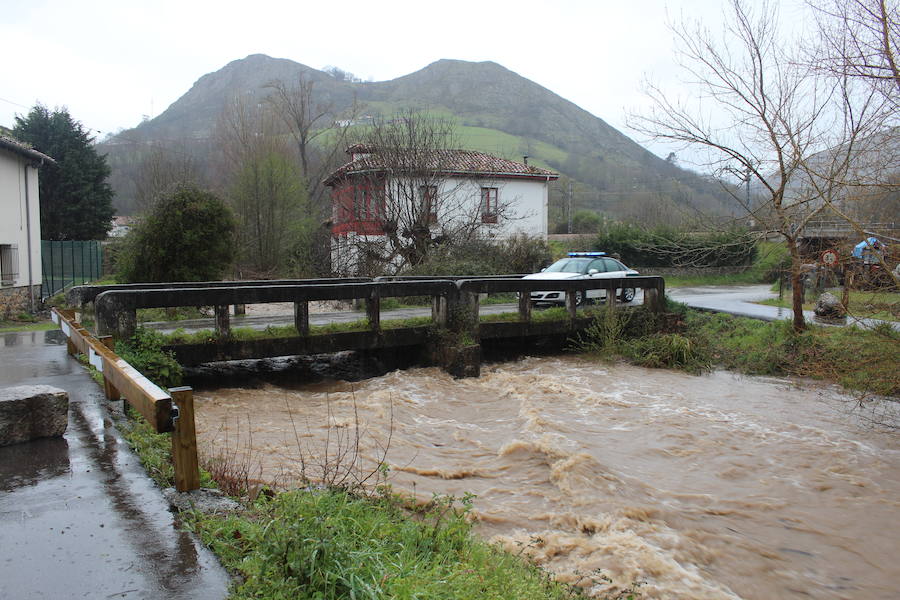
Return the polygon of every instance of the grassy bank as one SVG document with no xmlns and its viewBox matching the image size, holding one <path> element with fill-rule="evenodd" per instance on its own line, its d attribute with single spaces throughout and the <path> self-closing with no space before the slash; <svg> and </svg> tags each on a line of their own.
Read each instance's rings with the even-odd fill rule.
<svg viewBox="0 0 900 600">
<path fill-rule="evenodd" d="M 900 293 L 892 292 L 878 292 L 858 290 L 851 290 L 848 309 L 850 315 L 859 318 L 869 318 L 894 321 L 900 321 Z M 791 298 L 787 295 L 781 299 L 776 298 L 760 301 L 759 304 L 791 308 Z M 807 293 L 811 300 L 803 305 L 804 310 L 812 310 L 815 306 L 814 293 Z M 837 298 L 841 299 L 842 289 L 830 290 Z"/>
<path fill-rule="evenodd" d="M 748 374 L 809 377 L 837 383 L 854 392 L 900 397 L 900 334 L 886 326 L 868 330 L 850 327 L 823 327 L 812 325 L 802 333 L 794 332 L 789 321 L 768 322 L 718 313 L 708 313 L 689 309 L 670 302 L 671 312 L 661 324 L 654 316 L 639 310 L 630 315 L 601 313 L 591 328 L 574 343 L 578 349 L 605 358 L 623 358 L 642 366 L 672 368 L 698 373 L 716 366 Z"/>
<path fill-rule="evenodd" d="M 471 499 L 436 498 L 425 507 L 416 507 L 386 492 L 365 496 L 338 490 L 297 490 L 279 494 L 270 499 L 263 495 L 244 514 L 224 516 L 193 514 L 187 524 L 209 545 L 228 569 L 240 574 L 242 581 L 233 588 L 232 599 L 266 598 L 329 599 L 349 598 L 510 599 L 560 599 L 578 597 L 578 593 L 552 581 L 547 573 L 508 553 L 475 538 L 467 515 Z"/>
</svg>

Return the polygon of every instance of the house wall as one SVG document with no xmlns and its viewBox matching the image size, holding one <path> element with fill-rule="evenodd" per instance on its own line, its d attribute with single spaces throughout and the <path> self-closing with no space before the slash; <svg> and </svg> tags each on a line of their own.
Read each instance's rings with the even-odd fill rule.
<svg viewBox="0 0 900 600">
<path fill-rule="evenodd" d="M 42 280 L 41 260 L 39 198 L 38 179 L 38 169 L 29 165 L 29 160 L 0 148 L 0 246 L 14 246 L 18 255 L 17 274 L 11 285 L 3 285 L 0 289 L 19 288 L 29 286 L 29 261 L 31 285 L 39 286 Z M 26 169 L 28 189 L 28 207 L 26 211 Z M 30 222 L 31 254 L 29 255 L 29 220 Z"/>
<path fill-rule="evenodd" d="M 497 202 L 500 214 L 496 223 L 484 223 L 480 225 L 482 237 L 499 241 L 518 234 L 522 234 L 547 239 L 548 199 L 549 181 L 533 179 L 469 178 L 447 178 L 436 182 L 438 189 L 437 223 L 433 226 L 438 228 L 443 224 L 452 228 L 452 223 L 480 217 L 482 187 L 498 188 Z M 371 210 L 365 210 L 362 219 L 354 215 L 354 193 L 357 188 L 368 186 L 365 182 L 346 181 L 332 190 L 332 267 L 338 274 L 355 275 L 359 261 L 358 248 L 368 242 L 376 245 L 383 239 L 380 223 L 373 219 Z M 402 188 L 417 189 L 417 184 L 405 179 L 395 178 L 386 182 L 379 180 L 372 188 L 385 189 L 396 197 L 409 196 L 395 190 Z M 383 208 L 389 213 L 392 207 L 389 200 Z"/>
</svg>

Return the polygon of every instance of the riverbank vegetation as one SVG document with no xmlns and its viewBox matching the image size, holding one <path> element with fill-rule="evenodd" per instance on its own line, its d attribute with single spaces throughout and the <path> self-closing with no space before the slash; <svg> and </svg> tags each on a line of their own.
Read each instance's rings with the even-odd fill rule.
<svg viewBox="0 0 900 600">
<path fill-rule="evenodd" d="M 662 319 L 640 309 L 629 312 L 604 311 L 596 317 L 595 323 L 573 343 L 576 349 L 604 358 L 623 358 L 640 366 L 672 368 L 698 373 L 717 367 L 754 375 L 799 376 L 834 382 L 856 393 L 900 397 L 900 374 L 895 365 L 900 364 L 900 333 L 888 326 L 872 328 L 810 326 L 806 331 L 796 332 L 787 321 L 768 322 L 725 314 L 696 311 L 670 301 L 670 313 Z"/>
</svg>

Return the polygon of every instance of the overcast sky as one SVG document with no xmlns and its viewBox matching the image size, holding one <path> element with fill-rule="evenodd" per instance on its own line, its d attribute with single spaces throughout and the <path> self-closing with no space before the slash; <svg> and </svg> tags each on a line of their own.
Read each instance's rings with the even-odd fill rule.
<svg viewBox="0 0 900 600">
<path fill-rule="evenodd" d="M 214 2 L 186 0 L 123 1 L 119 0 L 33 0 L 5 2 L 0 33 L 7 54 L 0 66 L 0 125 L 12 126 L 14 114 L 22 114 L 37 101 L 51 107 L 65 105 L 85 126 L 105 134 L 137 125 L 144 115 L 156 116 L 190 88 L 199 77 L 255 52 L 290 59 L 318 69 L 332 64 L 365 79 L 384 80 L 408 74 L 442 58 L 476 61 L 492 60 L 570 100 L 641 142 L 625 125 L 625 113 L 645 103 L 640 84 L 645 75 L 675 91 L 680 86 L 672 58 L 672 37 L 666 23 L 682 17 L 702 19 L 713 32 L 721 28 L 724 0 L 493 0 L 437 2 L 417 1 L 294 1 Z M 799 0 L 782 0 L 782 21 L 794 26 L 800 14 Z M 650 146 L 663 155 L 662 146 Z"/>
</svg>

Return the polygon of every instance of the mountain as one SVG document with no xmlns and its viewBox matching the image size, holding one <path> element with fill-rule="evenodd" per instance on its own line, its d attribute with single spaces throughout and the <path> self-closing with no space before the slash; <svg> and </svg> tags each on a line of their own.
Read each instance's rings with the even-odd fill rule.
<svg viewBox="0 0 900 600">
<path fill-rule="evenodd" d="M 728 214 L 732 208 L 727 195 L 712 181 L 660 159 L 599 118 L 549 90 L 493 62 L 441 60 L 411 74 L 382 82 L 361 82 L 335 69 L 335 75 L 293 61 L 254 54 L 201 77 L 190 90 L 155 118 L 109 138 L 100 150 L 108 153 L 114 172 L 113 183 L 122 212 L 130 212 L 134 170 L 150 147 L 169 147 L 190 155 L 202 165 L 215 153 L 213 134 L 219 115 L 233 97 L 260 103 L 269 93 L 265 85 L 278 79 L 291 84 L 301 76 L 314 82 L 314 104 L 331 105 L 336 111 L 347 110 L 355 101 L 365 114 L 390 114 L 407 106 L 456 117 L 461 145 L 518 161 L 527 153 L 535 164 L 548 167 L 576 181 L 575 206 L 627 217 L 671 221 L 675 208 L 697 208 L 713 214 Z M 556 185 L 551 195 L 551 219 L 559 219 L 566 186 Z"/>
</svg>

